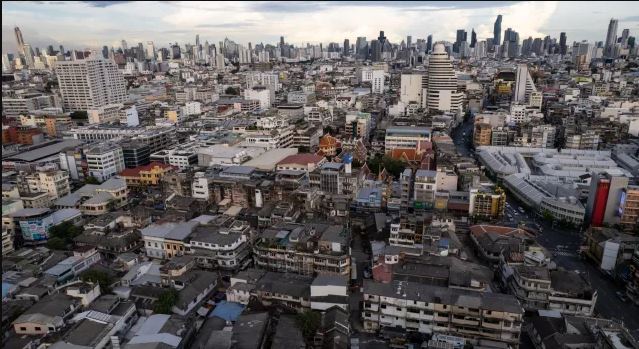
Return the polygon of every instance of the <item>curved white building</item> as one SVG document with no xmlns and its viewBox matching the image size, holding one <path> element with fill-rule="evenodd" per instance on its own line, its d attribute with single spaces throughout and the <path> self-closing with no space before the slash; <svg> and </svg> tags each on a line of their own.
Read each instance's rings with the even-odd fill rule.
<svg viewBox="0 0 639 349">
<path fill-rule="evenodd" d="M 426 88 L 423 95 L 424 101 L 424 105 L 429 110 L 437 110 L 459 113 L 463 112 L 463 93 L 457 91 L 457 79 L 452 64 L 443 44 L 441 43 L 435 43 L 429 62 Z"/>
</svg>

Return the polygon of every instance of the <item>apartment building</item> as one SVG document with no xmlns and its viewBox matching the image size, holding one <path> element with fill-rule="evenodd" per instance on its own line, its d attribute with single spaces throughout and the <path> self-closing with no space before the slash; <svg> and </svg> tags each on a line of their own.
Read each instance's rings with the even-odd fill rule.
<svg viewBox="0 0 639 349">
<path fill-rule="evenodd" d="M 110 104 L 125 102 L 127 97 L 126 87 L 126 83 L 123 76 L 114 61 L 103 59 L 90 59 L 83 60 L 63 61 L 57 62 L 55 71 L 63 101 L 64 110 L 88 110 L 101 107 Z"/>
<path fill-rule="evenodd" d="M 385 140 L 385 151 L 387 152 L 392 149 L 399 148 L 417 149 L 419 152 L 422 141 L 431 141 L 431 128 L 408 126 L 394 126 L 386 129 Z"/>
<path fill-rule="evenodd" d="M 36 172 L 28 174 L 22 174 L 17 177 L 17 184 L 21 193 L 40 193 L 44 192 L 48 194 L 52 201 L 70 193 L 69 176 L 66 171 L 58 170 L 51 166 L 36 168 Z"/>
<path fill-rule="evenodd" d="M 86 152 L 89 175 L 94 177 L 100 181 L 104 181 L 116 175 L 124 169 L 124 160 L 121 146 L 115 143 L 102 143 L 90 147 Z"/>
<path fill-rule="evenodd" d="M 316 273 L 350 275 L 351 263 L 349 252 L 350 237 L 347 230 L 343 226 L 323 224 L 292 224 L 283 223 L 264 230 L 259 237 L 253 247 L 254 258 L 256 267 L 268 270 L 290 272 L 309 275 Z"/>
<path fill-rule="evenodd" d="M 506 195 L 503 189 L 498 188 L 493 191 L 484 191 L 476 189 L 470 189 L 470 198 L 469 215 L 473 217 L 487 219 L 497 219 L 503 217 L 505 208 L 506 199 Z"/>
<path fill-rule="evenodd" d="M 191 234 L 189 243 L 191 252 L 195 257 L 199 265 L 205 268 L 217 268 L 226 270 L 235 271 L 246 268 L 251 261 L 250 254 L 250 242 L 252 231 L 248 223 L 243 221 L 236 220 L 223 216 L 221 221 L 217 221 L 196 227 Z"/>
<path fill-rule="evenodd" d="M 554 310 L 566 315 L 574 315 L 589 316 L 593 314 L 597 298 L 597 291 L 592 288 L 587 280 L 579 274 L 570 271 L 560 270 L 548 270 L 546 266 L 513 265 L 509 263 L 502 257 L 499 267 L 499 271 L 502 283 L 506 286 L 510 294 L 514 295 L 526 310 Z"/>
<path fill-rule="evenodd" d="M 495 293 L 479 292 L 401 281 L 394 281 L 390 283 L 381 283 L 364 279 L 363 292 L 362 319 L 365 330 L 373 332 L 385 328 L 401 328 L 411 331 L 459 336 L 476 343 L 481 339 L 502 342 L 514 348 L 518 348 L 524 311 L 514 296 Z"/>
<path fill-rule="evenodd" d="M 169 165 L 157 162 L 153 162 L 145 166 L 141 166 L 134 168 L 128 168 L 119 173 L 120 178 L 125 179 L 128 188 L 134 187 L 157 186 L 159 185 L 162 178 L 165 175 L 174 171 L 175 170 L 174 166 Z"/>
</svg>

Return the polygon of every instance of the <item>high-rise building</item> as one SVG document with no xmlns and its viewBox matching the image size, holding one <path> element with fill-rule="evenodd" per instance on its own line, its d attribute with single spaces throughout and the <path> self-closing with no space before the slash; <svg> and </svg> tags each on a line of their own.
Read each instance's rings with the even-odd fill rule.
<svg viewBox="0 0 639 349">
<path fill-rule="evenodd" d="M 407 48 L 409 48 L 409 50 L 412 45 L 412 36 L 408 35 L 407 37 L 407 41 L 406 42 Z"/>
<path fill-rule="evenodd" d="M 604 49 L 604 55 L 607 57 L 612 57 L 614 50 L 614 46 L 616 42 L 617 36 L 618 20 L 614 18 L 610 20 L 607 33 Z"/>
<path fill-rule="evenodd" d="M 620 42 L 622 47 L 625 48 L 628 46 L 629 30 L 630 29 L 623 29 L 621 38 L 621 42 Z"/>
<path fill-rule="evenodd" d="M 128 49 L 128 45 L 126 41 L 126 40 L 123 39 L 121 42 L 121 47 L 123 51 L 126 51 Z"/>
<path fill-rule="evenodd" d="M 567 48 L 566 43 L 567 39 L 566 34 L 565 32 L 561 32 L 560 34 L 559 51 L 560 49 L 559 53 L 564 56 L 567 52 Z"/>
<path fill-rule="evenodd" d="M 358 37 L 356 42 L 356 46 L 355 51 L 356 49 L 356 55 L 361 59 L 367 59 L 368 57 L 368 44 L 366 38 L 367 37 Z"/>
<path fill-rule="evenodd" d="M 349 39 L 345 39 L 344 41 L 343 48 L 343 54 L 344 56 L 348 56 L 350 51 L 350 44 Z"/>
<path fill-rule="evenodd" d="M 432 35 L 428 35 L 426 45 L 426 53 L 429 53 L 432 49 Z"/>
<path fill-rule="evenodd" d="M 471 32 L 471 40 L 470 47 L 473 48 L 476 46 L 477 40 L 476 32 L 474 31 L 474 27 Z"/>
<path fill-rule="evenodd" d="M 200 46 L 200 39 L 199 34 L 196 34 L 195 43 L 196 46 Z"/>
<path fill-rule="evenodd" d="M 496 20 L 494 24 L 494 29 L 493 44 L 496 45 L 500 45 L 501 43 L 501 29 L 502 19 L 502 15 L 498 15 Z"/>
<path fill-rule="evenodd" d="M 518 56 L 520 51 L 519 38 L 519 34 L 515 31 L 509 28 L 504 32 L 504 38 L 503 51 L 506 57 L 513 58 Z"/>
<path fill-rule="evenodd" d="M 385 74 L 383 70 L 373 70 L 372 75 L 372 80 L 371 82 L 372 90 L 371 92 L 375 94 L 381 94 L 384 92 L 385 80 Z"/>
<path fill-rule="evenodd" d="M 123 76 L 114 61 L 103 59 L 91 58 L 86 60 L 66 61 L 61 61 L 56 63 L 56 73 L 61 94 L 63 101 L 63 105 L 66 110 L 88 110 L 102 107 L 109 104 L 122 103 L 127 100 L 126 83 Z"/>
<path fill-rule="evenodd" d="M 370 44 L 370 53 L 371 59 L 374 63 L 375 62 L 381 61 L 381 45 L 379 41 L 377 40 L 372 40 Z"/>
<path fill-rule="evenodd" d="M 517 68 L 515 86 L 515 90 L 513 94 L 513 101 L 519 103 L 527 103 L 530 99 L 531 93 L 536 92 L 536 88 L 528 70 L 528 66 L 525 64 L 520 64 Z"/>
<path fill-rule="evenodd" d="M 22 51 L 24 44 L 25 44 L 23 38 L 20 28 L 16 26 L 14 29 L 16 38 L 16 41 L 19 53 L 21 51 Z"/>
<path fill-rule="evenodd" d="M 436 43 L 433 48 L 433 51 L 429 59 L 427 86 L 425 93 L 425 100 L 424 107 L 430 110 L 458 112 L 463 112 L 463 93 L 457 91 L 457 78 L 448 54 L 443 43 Z"/>
<path fill-rule="evenodd" d="M 456 33 L 456 40 L 453 46 L 453 52 L 458 53 L 460 52 L 460 47 L 462 42 L 466 42 L 467 40 L 467 32 L 462 29 L 458 29 Z"/>
<path fill-rule="evenodd" d="M 107 59 L 109 54 L 109 51 L 107 46 L 103 46 L 102 50 L 102 54 L 103 58 Z"/>
<path fill-rule="evenodd" d="M 28 68 L 33 68 L 35 63 L 34 60 L 34 55 L 31 46 L 28 44 L 24 44 L 22 48 L 25 59 L 25 62 Z"/>
<path fill-rule="evenodd" d="M 147 41 L 146 46 L 146 58 L 151 60 L 155 60 L 156 58 L 156 53 L 153 41 Z"/>
<path fill-rule="evenodd" d="M 414 74 L 401 74 L 400 83 L 400 101 L 406 104 L 414 103 L 421 104 L 422 102 L 422 87 L 424 76 L 423 74 L 412 73 Z"/>
</svg>

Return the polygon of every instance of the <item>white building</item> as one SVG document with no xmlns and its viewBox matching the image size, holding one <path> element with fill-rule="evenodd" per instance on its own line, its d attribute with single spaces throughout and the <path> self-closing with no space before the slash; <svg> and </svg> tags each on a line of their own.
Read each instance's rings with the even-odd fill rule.
<svg viewBox="0 0 639 349">
<path fill-rule="evenodd" d="M 400 101 L 406 104 L 415 103 L 422 104 L 422 83 L 424 76 L 423 74 L 402 74 L 400 82 Z"/>
<path fill-rule="evenodd" d="M 385 86 L 385 74 L 383 70 L 373 70 L 372 73 L 372 78 L 371 83 L 372 89 L 372 93 L 381 94 L 384 92 Z"/>
<path fill-rule="evenodd" d="M 530 99 L 532 93 L 537 91 L 529 72 L 527 64 L 518 65 L 516 73 L 515 90 L 513 94 L 513 101 L 520 103 L 528 103 Z"/>
<path fill-rule="evenodd" d="M 186 102 L 184 106 L 182 106 L 180 110 L 181 116 L 185 117 L 202 114 L 201 113 L 201 104 L 202 103 L 193 101 L 194 102 Z"/>
<path fill-rule="evenodd" d="M 397 126 L 393 127 L 386 128 L 385 145 L 385 150 L 388 151 L 396 148 L 415 149 L 420 150 L 420 146 L 423 141 L 430 141 L 431 137 L 431 131 L 429 128 L 404 126 Z"/>
<path fill-rule="evenodd" d="M 246 88 L 250 89 L 256 86 L 263 86 L 275 92 L 279 90 L 279 77 L 277 73 L 259 72 L 251 72 L 246 75 Z"/>
<path fill-rule="evenodd" d="M 458 85 L 457 79 L 451 62 L 443 44 L 439 43 L 435 44 L 429 60 L 428 75 L 426 90 L 423 94 L 423 106 L 428 108 L 428 110 L 448 111 L 456 113 L 463 113 L 463 102 L 464 94 L 457 91 Z"/>
<path fill-rule="evenodd" d="M 127 97 L 126 84 L 123 76 L 113 60 L 93 59 L 70 61 L 63 61 L 57 62 L 55 71 L 58 79 L 58 82 L 63 101 L 63 105 L 66 110 L 87 110 L 101 107 L 110 104 L 125 102 Z"/>
<path fill-rule="evenodd" d="M 337 306 L 348 311 L 348 278 L 343 275 L 333 275 L 319 274 L 313 281 L 310 288 L 311 300 L 311 309 L 320 311 L 324 311 L 334 306 Z"/>
<path fill-rule="evenodd" d="M 114 143 L 101 143 L 92 147 L 86 152 L 89 174 L 102 182 L 120 173 L 125 167 L 122 147 Z"/>
<path fill-rule="evenodd" d="M 132 106 L 128 108 L 121 108 L 120 111 L 120 123 L 132 127 L 139 126 L 140 122 L 139 121 L 139 117 L 137 109 L 135 106 Z"/>
<path fill-rule="evenodd" d="M 255 100 L 259 101 L 260 109 L 265 110 L 271 107 L 271 92 L 269 89 L 259 86 L 255 86 L 244 91 L 244 98 L 248 100 Z"/>
</svg>

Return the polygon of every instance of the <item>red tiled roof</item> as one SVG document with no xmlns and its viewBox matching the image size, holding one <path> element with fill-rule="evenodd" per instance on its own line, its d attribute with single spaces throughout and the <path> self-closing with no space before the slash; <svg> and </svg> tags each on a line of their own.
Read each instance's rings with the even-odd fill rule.
<svg viewBox="0 0 639 349">
<path fill-rule="evenodd" d="M 324 159 L 324 157 L 316 154 L 308 153 L 297 153 L 299 154 L 290 155 L 280 161 L 277 165 L 286 164 L 301 164 L 305 165 L 311 163 L 317 164 Z"/>
<path fill-rule="evenodd" d="M 155 167 L 159 167 L 163 169 L 174 168 L 176 168 L 174 166 L 166 164 L 159 162 L 151 162 L 150 164 L 136 167 L 137 168 L 130 168 L 126 169 L 121 172 L 120 173 L 121 176 L 132 177 L 139 176 L 140 172 L 145 171 L 149 171 Z"/>
</svg>

